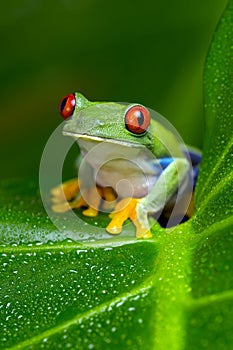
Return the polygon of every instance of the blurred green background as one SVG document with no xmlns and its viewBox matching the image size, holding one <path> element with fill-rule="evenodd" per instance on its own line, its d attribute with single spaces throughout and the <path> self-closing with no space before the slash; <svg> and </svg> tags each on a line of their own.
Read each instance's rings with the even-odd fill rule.
<svg viewBox="0 0 233 350">
<path fill-rule="evenodd" d="M 101 100 L 139 102 L 153 108 L 162 114 L 174 124 L 186 143 L 201 147 L 203 138 L 203 115 L 202 78 L 204 59 L 216 24 L 226 4 L 227 0 L 146 0 L 142 1 L 70 0 L 45 1 L 39 0 L 13 0 L 1 3 L 0 18 L 1 48 L 0 62 L 1 142 L 1 178 L 37 176 L 41 154 L 49 136 L 61 121 L 58 111 L 58 104 L 61 97 L 73 91 L 80 91 L 92 100 Z"/>
</svg>

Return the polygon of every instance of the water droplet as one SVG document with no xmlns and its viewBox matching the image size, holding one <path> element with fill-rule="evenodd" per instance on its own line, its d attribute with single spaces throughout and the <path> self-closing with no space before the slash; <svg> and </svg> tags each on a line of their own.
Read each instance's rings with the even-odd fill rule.
<svg viewBox="0 0 233 350">
<path fill-rule="evenodd" d="M 135 308 L 133 307 L 131 307 L 127 310 L 130 311 L 135 311 Z"/>
</svg>

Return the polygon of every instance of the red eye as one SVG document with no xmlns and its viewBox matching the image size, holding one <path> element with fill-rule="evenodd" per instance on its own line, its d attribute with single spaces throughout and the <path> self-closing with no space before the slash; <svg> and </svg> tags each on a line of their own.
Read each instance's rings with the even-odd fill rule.
<svg viewBox="0 0 233 350">
<path fill-rule="evenodd" d="M 76 102 L 74 94 L 68 94 L 62 99 L 59 106 L 59 110 L 61 115 L 64 119 L 71 117 L 74 111 Z"/>
<path fill-rule="evenodd" d="M 144 107 L 140 105 L 135 105 L 127 110 L 125 117 L 125 124 L 127 129 L 131 132 L 135 134 L 141 134 L 145 132 L 146 131 L 150 124 L 150 114 L 148 110 Z"/>
</svg>

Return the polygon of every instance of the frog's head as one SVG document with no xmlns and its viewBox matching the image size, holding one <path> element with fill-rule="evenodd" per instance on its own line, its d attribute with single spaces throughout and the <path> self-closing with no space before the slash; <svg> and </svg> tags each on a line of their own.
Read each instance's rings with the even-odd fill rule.
<svg viewBox="0 0 233 350">
<path fill-rule="evenodd" d="M 150 112 L 143 106 L 139 104 L 133 104 L 106 102 L 92 102 L 88 100 L 80 93 L 74 93 L 66 96 L 62 99 L 59 107 L 61 116 L 67 120 L 63 130 L 63 134 L 72 136 L 78 139 L 80 138 L 88 140 L 103 141 L 118 143 L 123 145 L 135 147 L 146 147 L 150 149 L 153 149 L 154 140 L 150 124 Z"/>
</svg>

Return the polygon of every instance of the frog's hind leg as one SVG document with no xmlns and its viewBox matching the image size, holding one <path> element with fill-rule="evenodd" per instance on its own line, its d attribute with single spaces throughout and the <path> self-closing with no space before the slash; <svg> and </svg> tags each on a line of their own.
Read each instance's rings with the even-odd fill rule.
<svg viewBox="0 0 233 350">
<path fill-rule="evenodd" d="M 186 193 L 187 199 L 184 198 L 184 202 L 187 203 L 189 202 L 188 208 L 184 211 L 182 210 L 177 212 L 177 217 L 175 217 L 175 221 L 179 222 L 179 217 L 181 223 L 186 221 L 190 219 L 193 215 L 194 211 L 194 192 L 199 173 L 202 156 L 200 151 L 194 148 L 188 147 L 188 151 L 187 148 L 184 152 L 184 153 L 189 160 L 191 164 L 192 168 L 192 176 L 193 182 L 192 193 Z M 174 205 L 175 203 L 177 207 L 179 210 L 179 204 L 178 206 L 175 202 L 170 206 L 166 206 L 158 220 L 161 226 L 163 227 L 167 227 L 168 221 L 171 227 L 175 225 L 173 223 L 169 221 Z"/>
<path fill-rule="evenodd" d="M 202 160 L 202 156 L 201 151 L 198 150 L 194 148 L 190 148 L 189 146 L 188 151 L 188 153 L 190 157 L 193 173 L 192 172 L 193 180 L 193 191 L 189 205 L 186 215 L 187 219 L 191 218 L 194 212 L 194 192 L 196 185 L 199 173 L 201 160 Z"/>
</svg>

